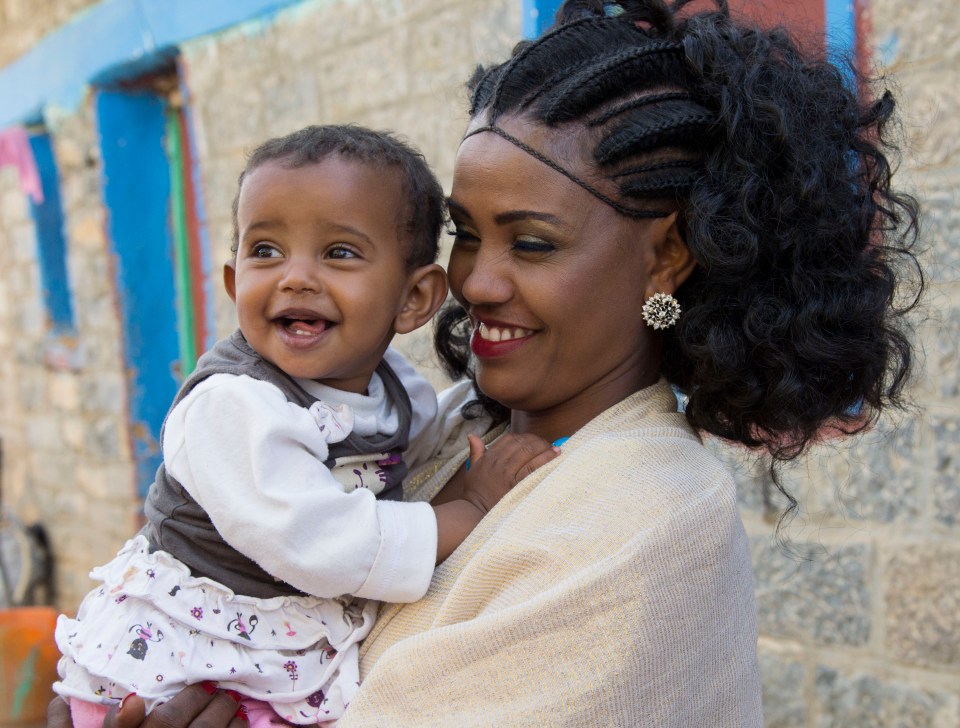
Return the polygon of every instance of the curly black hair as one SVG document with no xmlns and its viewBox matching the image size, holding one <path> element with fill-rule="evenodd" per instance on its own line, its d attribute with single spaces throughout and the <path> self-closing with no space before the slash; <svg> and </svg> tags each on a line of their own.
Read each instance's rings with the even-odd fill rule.
<svg viewBox="0 0 960 728">
<path fill-rule="evenodd" d="M 894 99 L 887 90 L 871 98 L 869 80 L 858 76 L 856 87 L 841 69 L 815 54 L 803 52 L 785 29 L 762 30 L 732 16 L 722 0 L 708 12 L 680 12 L 690 0 L 625 0 L 615 4 L 592 0 L 566 0 L 552 29 L 538 40 L 520 42 L 507 62 L 478 70 L 471 81 L 471 117 L 481 116 L 492 132 L 500 115 L 515 115 L 572 134 L 589 135 L 597 173 L 616 185 L 616 209 L 627 215 L 652 218 L 677 212 L 680 228 L 698 266 L 676 293 L 684 311 L 676 327 L 664 334 L 661 372 L 688 397 L 685 413 L 693 428 L 770 453 L 774 465 L 799 456 L 826 426 L 851 434 L 864 428 L 887 406 L 902 406 L 913 354 L 904 314 L 917 304 L 925 283 L 914 253 L 919 208 L 912 198 L 891 188 L 894 120 Z M 455 305 L 444 310 L 436 323 L 435 342 L 449 375 L 472 376 L 464 311 Z M 506 410 L 481 394 L 480 404 L 498 419 L 506 418 Z"/>
<path fill-rule="evenodd" d="M 445 199 L 441 186 L 420 152 L 389 132 L 372 130 L 355 124 L 339 125 L 310 125 L 284 136 L 267 140 L 254 149 L 238 179 L 238 188 L 233 203 L 233 240 L 231 250 L 236 255 L 239 235 L 237 217 L 240 189 L 247 174 L 267 162 L 276 161 L 293 168 L 319 163 L 333 155 L 382 168 L 395 168 L 400 172 L 405 205 L 401 227 L 407 235 L 409 243 L 406 266 L 411 269 L 435 262 L 438 254 L 439 237 L 445 220 Z"/>
</svg>

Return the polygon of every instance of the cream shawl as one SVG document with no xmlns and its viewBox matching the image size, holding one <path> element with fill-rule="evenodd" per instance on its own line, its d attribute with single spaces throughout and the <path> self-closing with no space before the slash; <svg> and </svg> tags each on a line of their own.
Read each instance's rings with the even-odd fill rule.
<svg viewBox="0 0 960 728">
<path fill-rule="evenodd" d="M 747 541 L 737 510 L 733 480 L 686 424 L 669 386 L 661 382 L 626 399 L 594 419 L 564 444 L 562 455 L 518 484 L 487 516 L 455 553 L 437 568 L 427 595 L 415 604 L 385 605 L 361 655 L 362 686 L 340 726 L 652 726 L 749 728 L 762 725 L 752 575 Z M 410 500 L 432 498 L 466 457 L 462 456 L 421 471 L 409 483 Z"/>
</svg>

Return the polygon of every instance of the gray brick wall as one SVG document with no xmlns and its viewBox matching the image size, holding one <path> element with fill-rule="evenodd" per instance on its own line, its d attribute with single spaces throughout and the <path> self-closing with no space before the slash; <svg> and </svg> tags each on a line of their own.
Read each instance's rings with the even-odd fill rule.
<svg viewBox="0 0 960 728">
<path fill-rule="evenodd" d="M 948 0 L 920 3 L 874 0 L 870 3 L 874 62 L 895 79 L 903 119 L 902 132 L 907 144 L 898 177 L 923 204 L 922 259 L 930 278 L 927 299 L 913 319 L 922 364 L 911 391 L 915 407 L 903 416 L 879 422 L 877 428 L 851 443 L 826 443 L 790 471 L 786 479 L 802 497 L 801 514 L 785 532 L 799 558 L 793 561 L 768 544 L 769 520 L 756 496 L 742 498 L 746 520 L 756 540 L 754 548 L 767 724 L 773 726 L 960 726 L 960 568 L 960 327 L 960 217 L 957 204 L 960 158 L 956 121 L 960 106 L 960 5 Z M 752 488 L 749 472 L 740 471 L 744 489 Z"/>
</svg>

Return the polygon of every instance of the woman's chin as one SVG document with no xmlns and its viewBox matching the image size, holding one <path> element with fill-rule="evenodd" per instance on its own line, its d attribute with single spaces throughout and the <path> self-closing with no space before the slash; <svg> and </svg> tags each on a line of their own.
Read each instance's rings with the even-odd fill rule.
<svg viewBox="0 0 960 728">
<path fill-rule="evenodd" d="M 503 377 L 485 375 L 478 370 L 477 375 L 477 386 L 484 394 L 510 409 L 526 410 L 530 399 L 529 382 L 524 382 L 517 378 L 512 381 L 508 381 Z"/>
<path fill-rule="evenodd" d="M 477 386 L 486 396 L 491 398 L 510 410 L 526 412 L 542 411 L 548 408 L 551 400 L 549 393 L 542 388 L 543 382 L 534 377 L 519 376 L 507 378 L 502 376 L 485 376 L 478 371 L 477 376 Z"/>
</svg>

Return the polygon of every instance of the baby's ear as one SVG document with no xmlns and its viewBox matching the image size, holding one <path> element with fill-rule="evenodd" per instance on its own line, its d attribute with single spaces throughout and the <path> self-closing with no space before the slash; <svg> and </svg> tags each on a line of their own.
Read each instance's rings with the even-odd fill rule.
<svg viewBox="0 0 960 728">
<path fill-rule="evenodd" d="M 223 277 L 224 287 L 228 295 L 232 301 L 236 302 L 236 290 L 235 286 L 236 266 L 235 260 L 232 259 L 224 264 L 223 271 Z"/>
<path fill-rule="evenodd" d="M 408 278 L 406 293 L 394 322 L 394 333 L 406 334 L 413 331 L 431 320 L 446 298 L 448 290 L 447 277 L 442 267 L 435 263 L 417 268 L 411 272 Z"/>
</svg>

